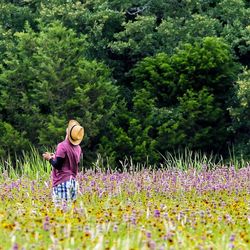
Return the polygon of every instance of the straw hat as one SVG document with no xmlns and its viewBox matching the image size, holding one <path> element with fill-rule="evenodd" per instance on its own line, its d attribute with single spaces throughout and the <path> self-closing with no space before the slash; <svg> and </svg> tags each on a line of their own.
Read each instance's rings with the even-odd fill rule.
<svg viewBox="0 0 250 250">
<path fill-rule="evenodd" d="M 67 130 L 68 132 L 68 138 L 70 142 L 74 145 L 79 145 L 81 142 L 84 136 L 84 128 L 75 120 L 70 120 L 68 126 Z"/>
</svg>

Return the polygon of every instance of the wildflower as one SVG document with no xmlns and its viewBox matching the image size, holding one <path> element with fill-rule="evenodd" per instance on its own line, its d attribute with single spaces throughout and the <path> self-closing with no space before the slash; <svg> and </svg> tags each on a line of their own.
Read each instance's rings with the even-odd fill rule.
<svg viewBox="0 0 250 250">
<path fill-rule="evenodd" d="M 14 243 L 13 248 L 12 246 L 12 250 L 18 250 L 19 248 L 17 243 Z"/>
<path fill-rule="evenodd" d="M 159 216 L 160 218 L 160 212 L 157 208 L 155 211 L 154 209 L 154 217 L 158 218 Z"/>
<path fill-rule="evenodd" d="M 43 225 L 43 229 L 46 231 L 49 231 L 50 223 L 49 222 L 49 218 L 47 215 L 45 218 L 45 221 Z"/>
<path fill-rule="evenodd" d="M 233 222 L 232 217 L 228 214 L 227 213 L 225 217 L 227 222 L 229 223 Z"/>
<path fill-rule="evenodd" d="M 235 239 L 235 234 L 232 234 L 230 237 L 230 242 L 233 242 Z"/>
<path fill-rule="evenodd" d="M 130 220 L 133 225 L 136 225 L 136 217 L 135 216 L 131 216 Z"/>
<path fill-rule="evenodd" d="M 118 226 L 115 224 L 113 228 L 113 231 L 116 232 L 118 231 Z"/>
<path fill-rule="evenodd" d="M 156 249 L 156 245 L 155 241 L 151 240 L 147 242 L 147 245 L 150 250 L 152 250 Z"/>
<path fill-rule="evenodd" d="M 147 232 L 146 234 L 147 238 L 151 238 L 151 232 Z"/>
<path fill-rule="evenodd" d="M 200 212 L 200 217 L 202 217 L 202 219 L 205 215 L 205 213 L 202 209 Z"/>
<path fill-rule="evenodd" d="M 164 214 L 164 218 L 167 219 L 168 217 L 168 213 L 166 211 Z"/>
</svg>

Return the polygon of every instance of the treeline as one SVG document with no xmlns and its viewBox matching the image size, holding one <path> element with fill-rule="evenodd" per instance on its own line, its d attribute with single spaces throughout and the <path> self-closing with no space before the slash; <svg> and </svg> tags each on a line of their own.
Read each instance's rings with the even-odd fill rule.
<svg viewBox="0 0 250 250">
<path fill-rule="evenodd" d="M 239 0 L 121 0 L 1 0 L 0 8 L 0 157 L 28 150 L 31 143 L 41 149 L 55 145 L 64 138 L 67 121 L 72 118 L 77 119 L 85 128 L 86 135 L 82 145 L 86 154 L 84 158 L 88 161 L 94 160 L 97 153 L 108 157 L 113 163 L 131 155 L 135 161 L 155 163 L 159 162 L 166 153 L 174 150 L 187 148 L 204 152 L 227 155 L 228 149 L 233 147 L 237 156 L 250 157 L 250 14 L 249 1 Z"/>
</svg>

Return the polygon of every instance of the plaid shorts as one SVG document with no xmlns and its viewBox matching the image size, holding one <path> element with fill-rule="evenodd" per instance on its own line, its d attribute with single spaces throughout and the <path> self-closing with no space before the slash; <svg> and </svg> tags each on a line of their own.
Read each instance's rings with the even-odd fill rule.
<svg viewBox="0 0 250 250">
<path fill-rule="evenodd" d="M 77 197 L 78 187 L 78 183 L 75 179 L 71 179 L 67 181 L 59 184 L 57 186 L 53 187 L 53 191 L 52 198 L 54 203 L 56 204 L 60 204 L 64 201 L 70 202 L 75 201 Z"/>
</svg>

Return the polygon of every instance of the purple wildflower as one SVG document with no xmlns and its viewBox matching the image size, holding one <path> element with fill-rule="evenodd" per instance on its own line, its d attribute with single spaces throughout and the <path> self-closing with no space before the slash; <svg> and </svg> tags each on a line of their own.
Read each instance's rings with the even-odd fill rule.
<svg viewBox="0 0 250 250">
<path fill-rule="evenodd" d="M 233 242 L 234 241 L 236 236 L 234 235 L 236 234 L 232 234 L 230 237 L 230 242 Z"/>
<path fill-rule="evenodd" d="M 147 244 L 149 249 L 152 250 L 156 249 L 156 245 L 155 241 L 151 240 L 150 241 L 149 240 Z"/>
<path fill-rule="evenodd" d="M 113 228 L 113 231 L 116 232 L 118 231 L 118 226 L 115 224 Z"/>
<path fill-rule="evenodd" d="M 46 231 L 49 231 L 50 225 L 49 221 L 49 217 L 47 216 L 46 215 L 45 220 L 43 225 L 43 229 Z"/>
<path fill-rule="evenodd" d="M 17 243 L 14 243 L 13 248 L 12 246 L 12 250 L 18 250 L 19 248 Z"/>
<path fill-rule="evenodd" d="M 151 232 L 146 232 L 146 234 L 147 238 L 151 238 Z"/>
<path fill-rule="evenodd" d="M 160 212 L 157 208 L 155 211 L 154 209 L 154 217 L 158 218 L 159 216 L 160 218 Z"/>
</svg>

